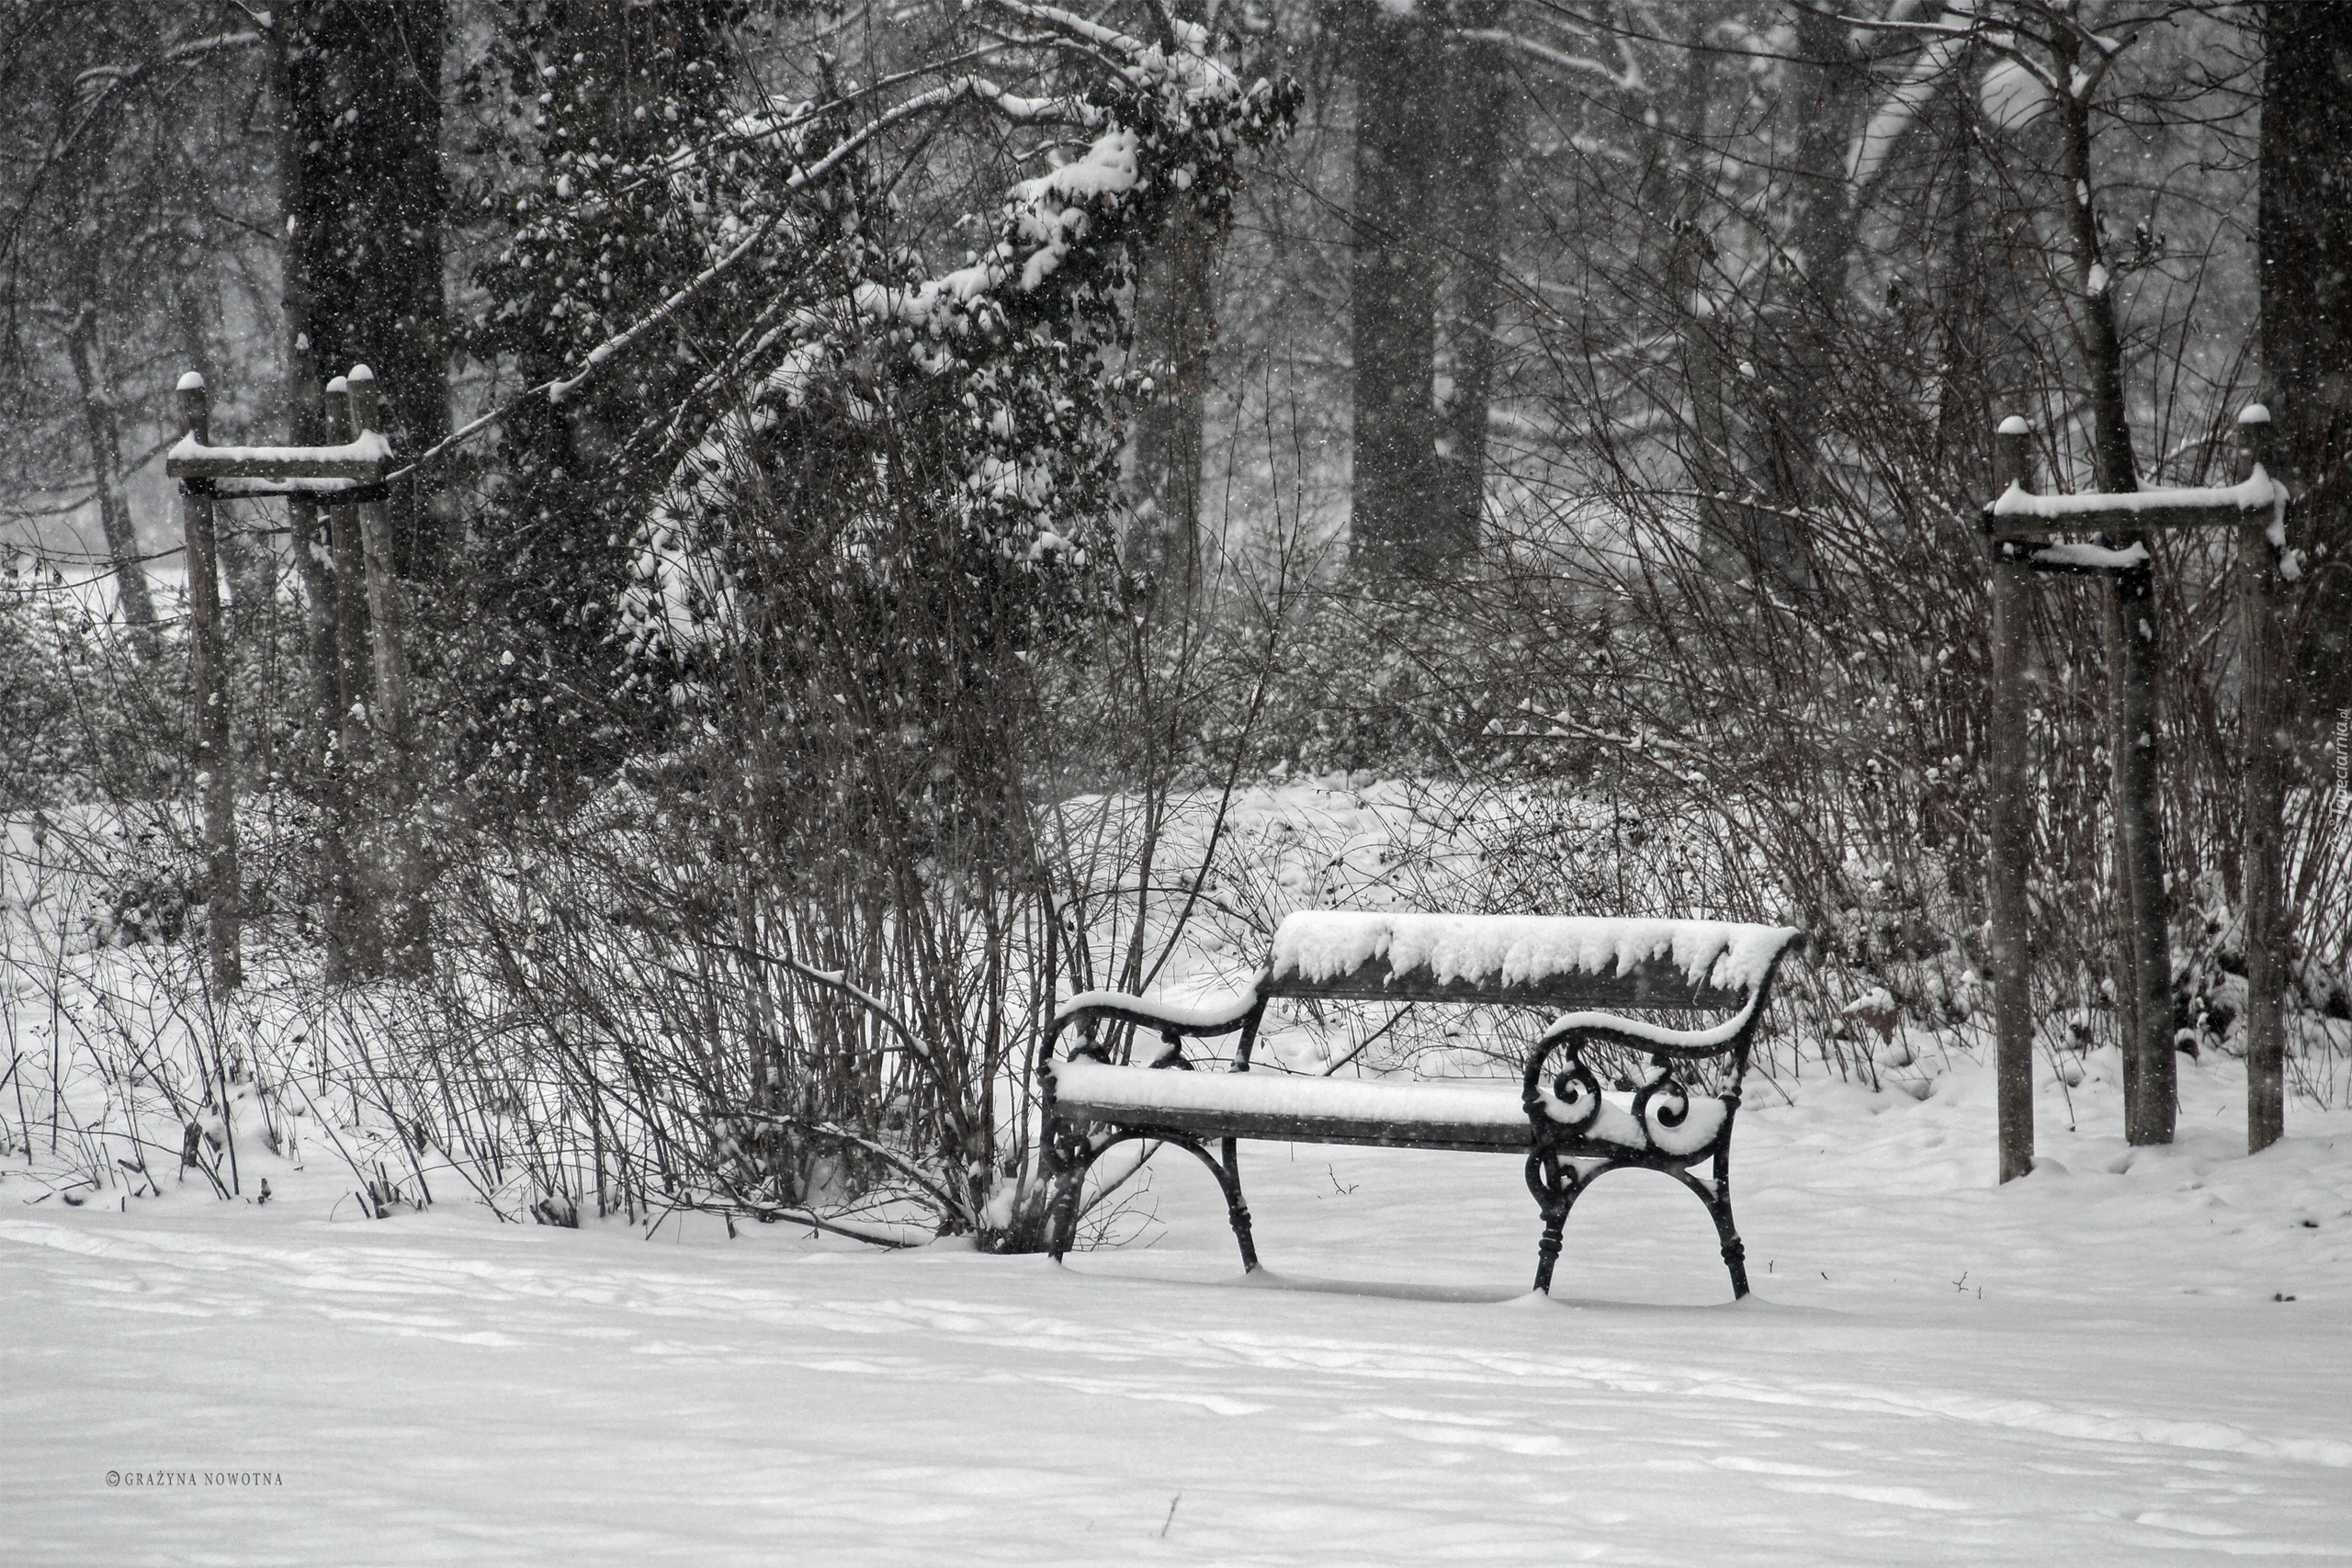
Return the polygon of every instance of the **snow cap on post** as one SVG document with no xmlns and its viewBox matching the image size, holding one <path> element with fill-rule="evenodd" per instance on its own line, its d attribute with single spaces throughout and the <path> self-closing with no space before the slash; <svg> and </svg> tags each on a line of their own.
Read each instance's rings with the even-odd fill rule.
<svg viewBox="0 0 2352 1568">
<path fill-rule="evenodd" d="M 2030 426 L 2022 416 L 2010 415 L 1997 425 L 1994 449 L 1994 483 L 1996 495 L 2006 493 L 2013 488 L 2030 489 L 2031 466 L 2030 445 Z"/>
<path fill-rule="evenodd" d="M 2254 469 L 2266 469 L 2272 455 L 2273 421 L 2270 411 L 2262 402 L 2253 402 L 2241 412 L 2235 424 L 2236 442 L 2240 457 L 2240 478 L 2251 478 Z"/>
<path fill-rule="evenodd" d="M 331 396 L 339 396 L 346 394 L 348 390 L 348 382 L 345 377 L 339 375 L 329 379 L 325 385 L 325 392 Z"/>
<path fill-rule="evenodd" d="M 379 412 L 379 388 L 373 372 L 366 364 L 354 365 L 345 378 L 348 400 L 348 427 L 351 438 L 356 440 L 377 428 Z"/>
<path fill-rule="evenodd" d="M 209 440 L 209 395 L 201 374 L 190 371 L 180 378 L 175 389 L 176 410 L 184 434 L 191 435 L 200 446 Z"/>
</svg>

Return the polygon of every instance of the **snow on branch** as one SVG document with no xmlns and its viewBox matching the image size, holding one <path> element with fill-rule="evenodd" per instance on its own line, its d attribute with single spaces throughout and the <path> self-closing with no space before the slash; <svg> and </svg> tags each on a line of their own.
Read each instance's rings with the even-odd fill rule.
<svg viewBox="0 0 2352 1568">
<path fill-rule="evenodd" d="M 1088 564 L 1088 538 L 1104 523 L 1116 455 L 1113 408 L 1122 395 L 1102 365 L 1126 340 L 1136 254 L 1182 192 L 1212 224 L 1223 220 L 1242 150 L 1276 135 L 1295 107 L 1295 88 L 1242 81 L 1212 53 L 1204 28 L 1168 17 L 1166 43 L 1143 40 L 1071 13 L 1023 0 L 982 0 L 985 10 L 1015 19 L 1099 65 L 1105 79 L 1069 98 L 1024 97 L 972 75 L 908 99 L 882 118 L 900 119 L 963 97 L 1014 120 L 1081 124 L 1096 132 L 1079 156 L 1011 185 L 988 228 L 991 237 L 958 267 L 925 276 L 905 254 L 844 241 L 835 255 L 853 270 L 828 292 L 795 309 L 760 344 L 766 361 L 738 404 L 717 420 L 676 468 L 668 491 L 640 531 L 634 584 L 621 607 L 639 656 L 676 668 L 733 620 L 737 587 L 732 552 L 757 547 L 742 535 L 742 493 L 764 493 L 758 454 L 810 420 L 842 414 L 870 427 L 897 399 L 922 404 L 952 483 L 950 507 L 971 539 L 1017 572 Z"/>
<path fill-rule="evenodd" d="M 2012 73 L 2022 73 L 2047 95 L 2087 102 L 2109 70 L 2143 31 L 2145 24 L 2136 25 L 2117 37 L 2099 33 L 2084 24 L 2070 9 L 2026 3 L 2006 17 L 1954 7 L 1958 21 L 1842 17 L 1838 19 L 1860 30 L 1906 36 L 1934 47 L 1939 43 L 1956 49 L 1978 46 L 2000 57 Z M 2074 65 L 2062 78 L 2060 62 L 2087 55 L 2089 63 Z M 2037 34 L 2024 24 L 2031 17 L 2052 29 L 2049 35 Z"/>
<path fill-rule="evenodd" d="M 636 321 L 597 344 L 570 371 L 537 384 L 464 425 L 389 477 L 395 481 L 435 464 L 446 455 L 509 418 L 518 407 L 540 398 L 560 404 L 611 360 L 622 355 L 705 295 L 751 258 L 769 249 L 789 209 L 774 210 L 726 252 Z M 885 133 L 959 103 L 978 102 L 1018 123 L 1060 123 L 1082 126 L 1100 123 L 1100 111 L 1078 98 L 1028 98 L 1010 93 L 985 77 L 970 74 L 900 101 L 810 162 L 796 164 L 785 182 L 786 190 L 812 189 L 836 175 Z M 739 141 L 789 131 L 803 133 L 814 123 L 808 115 L 777 116 L 772 123 L 739 134 Z M 689 172 L 693 161 L 683 154 L 666 164 L 660 172 L 674 177 Z"/>
<path fill-rule="evenodd" d="M 249 31 L 213 35 L 187 40 L 173 46 L 153 59 L 131 65 L 100 65 L 85 69 L 74 78 L 74 94 L 77 100 L 131 85 L 167 65 L 186 62 L 216 52 L 258 45 L 264 37 L 260 32 Z"/>
<path fill-rule="evenodd" d="M 1912 127 L 1938 92 L 1946 74 L 1966 57 L 1966 40 L 1947 37 L 1933 38 L 1905 70 L 1903 75 L 1852 143 L 1848 159 L 1849 179 L 1860 188 L 1874 183 L 1897 142 Z"/>
<path fill-rule="evenodd" d="M 1647 85 L 1634 58 L 1621 47 L 1622 70 L 1613 69 L 1600 61 L 1563 51 L 1521 34 L 1503 28 L 1456 29 L 1447 36 L 1457 39 L 1494 43 L 1513 49 L 1532 59 L 1562 71 L 1596 75 L 1622 92 L 1632 94 L 1642 92 Z"/>
<path fill-rule="evenodd" d="M 1106 107 L 1083 96 L 1029 96 L 1009 91 L 988 77 L 970 73 L 899 101 L 810 161 L 797 161 L 819 119 L 808 108 L 739 125 L 730 140 L 738 142 L 782 136 L 787 139 L 797 160 L 784 185 L 788 191 L 811 190 L 839 175 L 884 135 L 962 103 L 977 104 L 1014 124 L 1064 124 L 1091 130 L 1106 122 Z M 526 389 L 436 443 L 390 477 L 396 481 L 432 466 L 537 398 L 560 404 L 609 362 L 626 354 L 753 258 L 771 250 L 789 209 L 774 209 L 728 250 L 638 321 L 598 344 L 569 370 Z M 1007 0 L 986 3 L 1095 45 L 1110 39 L 1122 47 L 1120 69 L 1131 86 L 1146 85 L 1173 76 L 1183 92 L 1239 95 L 1238 79 L 1222 65 L 1193 51 L 1208 47 L 1204 29 L 1177 23 L 1179 35 L 1192 39 L 1192 47 L 1174 55 L 1056 9 Z M 693 156 L 682 153 L 655 172 L 674 178 L 691 172 Z M 1262 81 L 1245 96 L 1266 102 L 1272 91 Z"/>
</svg>

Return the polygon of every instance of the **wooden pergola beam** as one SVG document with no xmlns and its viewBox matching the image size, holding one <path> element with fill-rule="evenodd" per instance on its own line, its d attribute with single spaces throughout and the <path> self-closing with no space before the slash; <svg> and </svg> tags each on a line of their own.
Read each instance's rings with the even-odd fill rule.
<svg viewBox="0 0 2352 1568">
<path fill-rule="evenodd" d="M 381 483 L 392 455 L 390 443 L 373 430 L 364 435 L 341 446 L 314 447 L 270 446 L 213 446 L 198 440 L 192 433 L 169 448 L 165 460 L 166 477 L 181 480 L 267 480 L 279 482 L 328 479 Z"/>
<path fill-rule="evenodd" d="M 2231 487 L 2142 491 L 2137 492 L 2066 495 L 2037 495 L 2015 482 L 1983 511 L 1985 529 L 1996 539 L 2039 537 L 2052 534 L 2125 533 L 2155 529 L 2267 525 L 2276 520 L 2286 491 L 2256 466 L 2247 480 Z"/>
</svg>

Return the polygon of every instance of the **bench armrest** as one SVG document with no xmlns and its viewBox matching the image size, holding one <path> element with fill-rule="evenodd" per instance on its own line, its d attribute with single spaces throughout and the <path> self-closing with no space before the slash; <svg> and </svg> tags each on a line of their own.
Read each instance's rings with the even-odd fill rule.
<svg viewBox="0 0 2352 1568">
<path fill-rule="evenodd" d="M 1705 1029 L 1675 1029 L 1608 1012 L 1588 1010 L 1567 1013 L 1555 1020 L 1537 1041 L 1525 1070 L 1524 1088 L 1529 1106 L 1534 1106 L 1549 1059 L 1565 1044 L 1573 1061 L 1587 1044 L 1614 1044 L 1648 1056 L 1659 1063 L 1727 1055 L 1733 1056 L 1732 1092 L 1736 1096 L 1745 1074 L 1752 1035 L 1769 1001 L 1779 964 L 1788 954 L 1804 951 L 1807 938 L 1798 934 L 1770 960 L 1736 1012 Z"/>
<path fill-rule="evenodd" d="M 1262 1008 L 1262 974 L 1233 996 L 1196 1004 L 1181 1004 L 1110 990 L 1092 990 L 1073 995 L 1057 1005 L 1048 1038 L 1057 1037 L 1067 1025 L 1107 1019 L 1149 1030 L 1166 1038 L 1183 1037 L 1212 1038 L 1243 1030 Z"/>
<path fill-rule="evenodd" d="M 1535 1043 L 1541 1052 L 1577 1035 L 1589 1042 L 1617 1044 L 1645 1054 L 1689 1059 L 1721 1055 L 1733 1047 L 1752 1026 L 1764 1000 L 1766 990 L 1759 987 L 1737 1013 L 1704 1030 L 1678 1030 L 1603 1011 L 1575 1011 L 1558 1017 Z"/>
</svg>

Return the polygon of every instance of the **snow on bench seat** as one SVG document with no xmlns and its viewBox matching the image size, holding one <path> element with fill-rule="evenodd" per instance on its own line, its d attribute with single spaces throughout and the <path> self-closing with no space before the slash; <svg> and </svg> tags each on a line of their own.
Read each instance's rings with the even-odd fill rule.
<svg viewBox="0 0 2352 1568">
<path fill-rule="evenodd" d="M 1747 1003 L 1784 950 L 1802 934 L 1793 928 L 1709 920 L 1304 911 L 1288 916 L 1275 935 L 1265 994 L 1345 998 L 1737 1010 Z"/>
<path fill-rule="evenodd" d="M 1524 1153 L 1531 1144 L 1531 1124 L 1517 1083 L 1373 1081 L 1266 1072 L 1229 1073 L 1113 1066 L 1080 1056 L 1053 1065 L 1057 1111 L 1069 1117 L 1159 1126 L 1201 1135 Z M 1627 1149 L 1687 1154 L 1707 1147 L 1724 1122 L 1725 1104 L 1713 1097 L 1693 1096 L 1680 1125 L 1644 1127 L 1632 1111 L 1632 1095 L 1606 1095 L 1580 1137 Z M 1546 1089 L 1542 1096 L 1547 1113 L 1564 1124 L 1573 1119 Z"/>
</svg>

